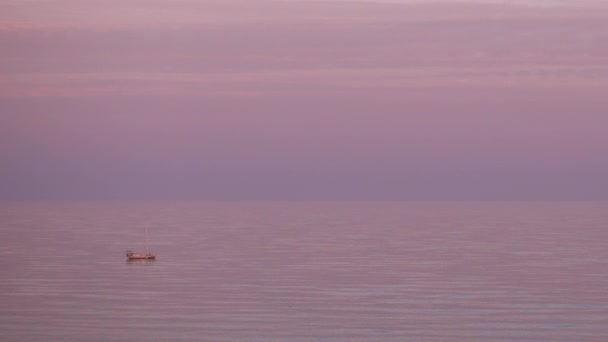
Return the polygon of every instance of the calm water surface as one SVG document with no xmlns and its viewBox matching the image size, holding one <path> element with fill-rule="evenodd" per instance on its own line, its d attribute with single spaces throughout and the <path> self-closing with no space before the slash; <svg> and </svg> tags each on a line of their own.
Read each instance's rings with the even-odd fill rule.
<svg viewBox="0 0 608 342">
<path fill-rule="evenodd" d="M 608 203 L 179 203 L 124 203 L 118 202 L 48 203 L 0 203 L 0 340 L 5 341 L 332 341 L 608 341 Z M 124 250 L 145 248 L 144 226 L 149 225 L 150 250 L 158 254 L 157 262 L 126 262 Z"/>
</svg>

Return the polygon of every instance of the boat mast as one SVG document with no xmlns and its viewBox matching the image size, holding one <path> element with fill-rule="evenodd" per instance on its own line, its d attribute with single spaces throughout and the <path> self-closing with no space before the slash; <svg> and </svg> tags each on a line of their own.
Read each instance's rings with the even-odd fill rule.
<svg viewBox="0 0 608 342">
<path fill-rule="evenodd" d="M 146 251 L 147 255 L 149 253 L 148 250 L 148 228 L 147 223 L 145 228 L 146 238 Z"/>
</svg>

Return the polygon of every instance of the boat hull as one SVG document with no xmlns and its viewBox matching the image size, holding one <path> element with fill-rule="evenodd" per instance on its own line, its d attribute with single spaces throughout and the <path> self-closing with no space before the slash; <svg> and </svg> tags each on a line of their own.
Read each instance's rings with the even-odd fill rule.
<svg viewBox="0 0 608 342">
<path fill-rule="evenodd" d="M 152 260 L 156 259 L 156 256 L 154 255 L 145 255 L 143 256 L 127 256 L 128 260 Z"/>
</svg>

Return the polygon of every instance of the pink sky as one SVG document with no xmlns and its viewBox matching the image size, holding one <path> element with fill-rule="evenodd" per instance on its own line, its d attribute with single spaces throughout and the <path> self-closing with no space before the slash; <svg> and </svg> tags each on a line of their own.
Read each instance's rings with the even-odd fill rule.
<svg viewBox="0 0 608 342">
<path fill-rule="evenodd" d="M 607 199 L 608 99 L 608 6 L 600 1 L 449 1 L 426 2 L 416 1 L 146 1 L 17 1 L 0 2 L 0 199 L 74 198 L 224 199 Z"/>
</svg>

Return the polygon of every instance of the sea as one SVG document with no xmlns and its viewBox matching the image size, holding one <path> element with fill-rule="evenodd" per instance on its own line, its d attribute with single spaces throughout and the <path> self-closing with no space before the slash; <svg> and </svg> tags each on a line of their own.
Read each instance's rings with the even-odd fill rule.
<svg viewBox="0 0 608 342">
<path fill-rule="evenodd" d="M 106 202 L 0 202 L 0 341 L 328 341 L 608 341 L 608 203 L 600 202 Z M 145 249 L 147 228 L 149 251 L 158 255 L 155 261 L 127 262 L 124 251 Z"/>
</svg>

